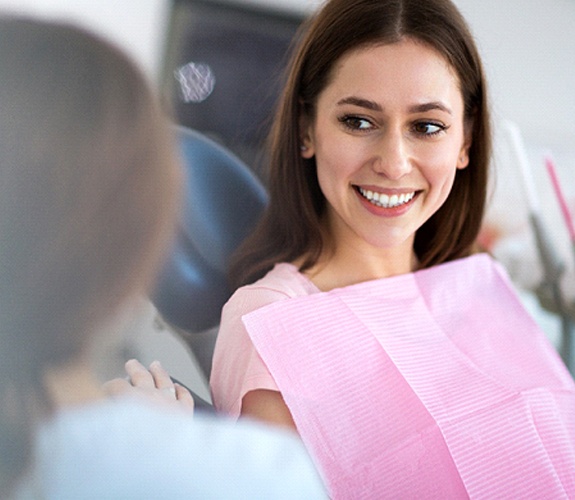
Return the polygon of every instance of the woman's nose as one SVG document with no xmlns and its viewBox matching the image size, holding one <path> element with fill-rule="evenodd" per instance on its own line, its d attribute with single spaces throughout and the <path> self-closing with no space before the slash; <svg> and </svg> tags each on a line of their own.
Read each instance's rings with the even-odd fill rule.
<svg viewBox="0 0 575 500">
<path fill-rule="evenodd" d="M 409 146 L 400 131 L 387 130 L 382 136 L 377 146 L 376 159 L 373 163 L 373 169 L 378 175 L 382 175 L 390 179 L 395 180 L 399 179 L 410 172 L 412 168 L 409 152 Z"/>
</svg>

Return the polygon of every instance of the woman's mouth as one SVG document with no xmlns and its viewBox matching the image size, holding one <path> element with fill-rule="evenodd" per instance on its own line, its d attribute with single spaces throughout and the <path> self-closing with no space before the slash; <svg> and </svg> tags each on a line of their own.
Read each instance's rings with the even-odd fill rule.
<svg viewBox="0 0 575 500">
<path fill-rule="evenodd" d="M 390 195 L 369 190 L 367 190 L 357 186 L 356 188 L 359 193 L 372 204 L 378 207 L 387 208 L 394 208 L 399 207 L 408 203 L 415 197 L 416 191 L 409 192 L 405 193 L 393 194 Z"/>
</svg>

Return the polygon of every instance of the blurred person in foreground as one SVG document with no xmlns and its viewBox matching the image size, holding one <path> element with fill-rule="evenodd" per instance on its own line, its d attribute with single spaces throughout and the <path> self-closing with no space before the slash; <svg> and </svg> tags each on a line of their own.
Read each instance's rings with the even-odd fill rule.
<svg viewBox="0 0 575 500">
<path fill-rule="evenodd" d="M 149 386 L 162 405 L 134 393 L 109 399 L 90 365 L 92 348 L 105 341 L 104 327 L 126 315 L 136 298 L 146 293 L 173 233 L 180 195 L 181 173 L 168 123 L 139 69 L 118 49 L 83 30 L 59 23 L 5 17 L 0 20 L 0 384 L 0 492 L 15 498 L 323 498 L 322 486 L 297 437 L 247 423 L 239 425 L 192 415 L 193 401 L 187 390 L 173 383 L 160 366 L 154 363 L 149 372 L 136 362 L 127 363 L 141 393 Z"/>
</svg>

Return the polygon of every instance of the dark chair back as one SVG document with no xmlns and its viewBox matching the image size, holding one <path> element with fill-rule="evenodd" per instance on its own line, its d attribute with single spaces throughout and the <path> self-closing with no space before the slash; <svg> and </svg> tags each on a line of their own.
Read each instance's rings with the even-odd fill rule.
<svg viewBox="0 0 575 500">
<path fill-rule="evenodd" d="M 267 203 L 267 194 L 262 184 L 250 169 L 239 159 L 222 146 L 196 131 L 182 127 L 175 127 L 185 167 L 185 200 L 176 241 L 160 275 L 152 299 L 161 316 L 167 323 L 188 334 L 200 333 L 219 325 L 221 309 L 232 293 L 226 277 L 230 256 L 254 227 Z"/>
</svg>

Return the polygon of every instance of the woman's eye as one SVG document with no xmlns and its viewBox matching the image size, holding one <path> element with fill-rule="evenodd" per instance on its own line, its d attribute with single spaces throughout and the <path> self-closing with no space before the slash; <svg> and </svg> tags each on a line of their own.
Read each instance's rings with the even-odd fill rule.
<svg viewBox="0 0 575 500">
<path fill-rule="evenodd" d="M 367 119 L 359 117 L 346 115 L 340 118 L 340 122 L 344 124 L 348 128 L 354 130 L 362 131 L 369 130 L 373 128 L 373 124 Z"/>
<path fill-rule="evenodd" d="M 421 135 L 428 136 L 434 136 L 444 131 L 448 128 L 441 124 L 430 122 L 421 122 L 415 124 L 414 128 L 416 132 Z"/>
</svg>

